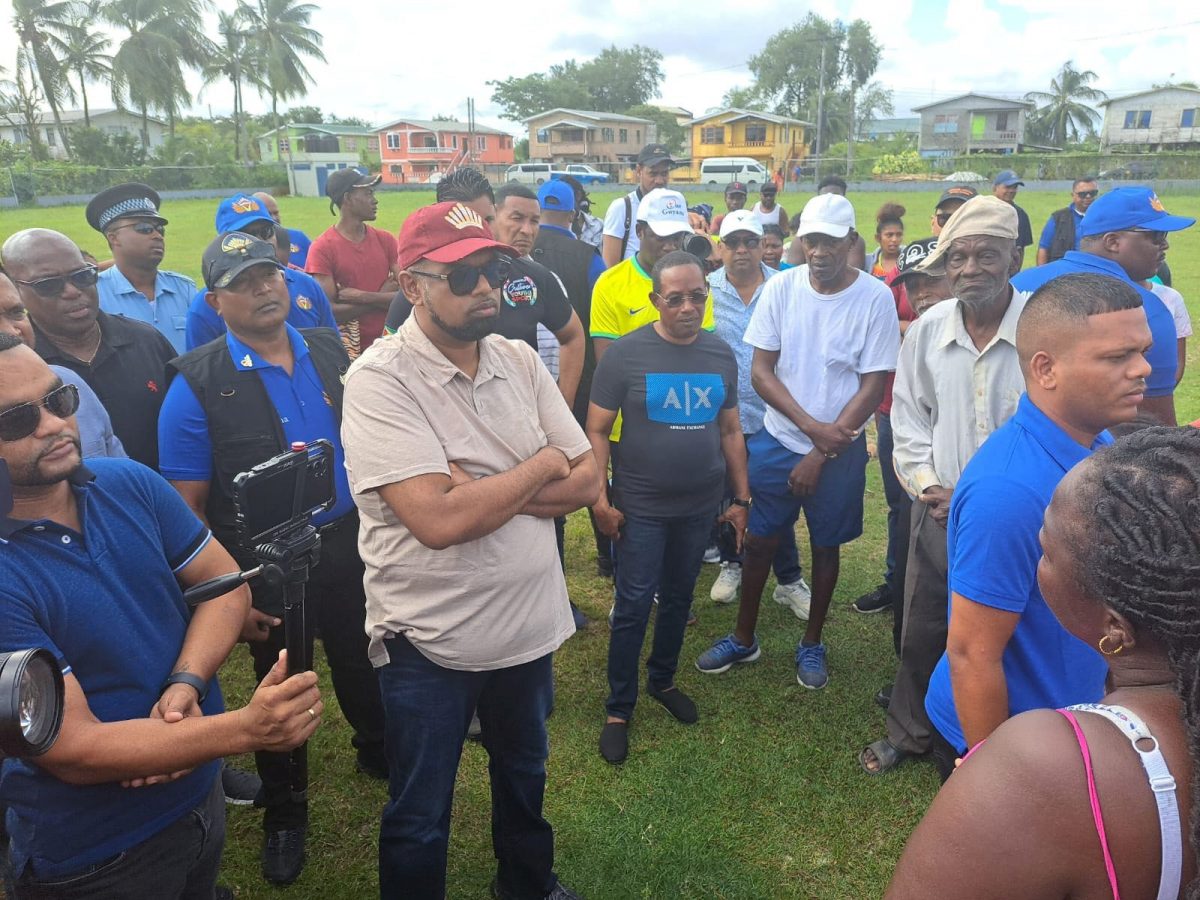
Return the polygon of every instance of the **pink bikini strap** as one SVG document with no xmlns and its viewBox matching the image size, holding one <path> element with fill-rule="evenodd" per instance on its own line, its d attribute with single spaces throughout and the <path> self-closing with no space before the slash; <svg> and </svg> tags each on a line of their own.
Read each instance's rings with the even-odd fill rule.
<svg viewBox="0 0 1200 900">
<path fill-rule="evenodd" d="M 1100 843 L 1107 873 L 1114 900 L 1120 900 L 1117 878 L 1106 835 L 1100 803 L 1097 794 L 1089 748 L 1085 737 L 1073 713 L 1065 709 L 1056 710 L 1068 721 L 1074 732 L 1081 751 L 1084 764 L 1092 814 Z"/>
</svg>

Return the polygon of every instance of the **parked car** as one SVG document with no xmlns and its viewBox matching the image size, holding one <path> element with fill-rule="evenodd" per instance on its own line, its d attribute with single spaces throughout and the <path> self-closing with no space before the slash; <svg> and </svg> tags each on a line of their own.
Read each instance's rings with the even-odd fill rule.
<svg viewBox="0 0 1200 900">
<path fill-rule="evenodd" d="M 550 163 L 521 163 L 509 167 L 506 171 L 505 178 L 506 182 L 516 182 L 540 185 L 552 179 L 552 169 Z"/>
<path fill-rule="evenodd" d="M 584 185 L 606 183 L 611 178 L 608 174 L 597 170 L 586 164 L 568 164 L 561 169 L 553 172 L 552 177 L 558 178 L 563 174 L 569 174 Z"/>
</svg>

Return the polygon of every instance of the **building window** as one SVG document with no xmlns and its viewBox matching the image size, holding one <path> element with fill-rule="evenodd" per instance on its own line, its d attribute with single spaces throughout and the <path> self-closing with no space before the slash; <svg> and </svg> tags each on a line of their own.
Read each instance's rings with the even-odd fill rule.
<svg viewBox="0 0 1200 900">
<path fill-rule="evenodd" d="M 997 131 L 1008 131 L 1008 112 L 1002 112 L 996 114 L 996 124 L 995 126 Z"/>
<path fill-rule="evenodd" d="M 566 143 L 582 143 L 584 139 L 584 129 L 574 128 L 569 129 L 561 129 L 556 132 L 559 138 L 559 142 Z"/>
<path fill-rule="evenodd" d="M 1182 110 L 1180 124 L 1181 127 L 1191 128 L 1195 126 L 1197 108 L 1191 108 Z"/>
<path fill-rule="evenodd" d="M 353 138 L 346 138 L 343 149 L 348 152 L 357 151 L 357 140 Z"/>
<path fill-rule="evenodd" d="M 388 150 L 399 150 L 401 147 L 401 136 L 397 133 L 387 133 L 386 138 L 386 145 Z"/>
<path fill-rule="evenodd" d="M 640 129 L 635 131 L 636 137 L 635 139 L 637 144 L 641 146 L 642 140 L 642 133 Z"/>
<path fill-rule="evenodd" d="M 601 138 L 602 142 L 611 143 L 615 142 L 615 129 L 611 127 L 601 127 Z"/>
<path fill-rule="evenodd" d="M 724 126 L 710 126 L 701 128 L 701 144 L 724 144 Z"/>
<path fill-rule="evenodd" d="M 477 136 L 477 149 L 481 151 L 486 151 L 487 147 L 486 140 L 486 136 L 479 135 L 481 136 Z"/>
<path fill-rule="evenodd" d="M 280 153 L 286 153 L 290 152 L 290 144 L 289 139 L 285 138 L 281 138 L 278 143 Z"/>
<path fill-rule="evenodd" d="M 749 124 L 745 126 L 745 139 L 747 143 L 765 143 L 767 139 L 767 126 L 764 124 Z"/>
<path fill-rule="evenodd" d="M 46 128 L 46 142 L 49 147 L 56 147 L 56 132 L 51 128 Z"/>
<path fill-rule="evenodd" d="M 959 124 L 957 115 L 936 115 L 934 120 L 933 131 L 936 134 L 957 134 Z"/>
<path fill-rule="evenodd" d="M 368 137 L 367 142 L 367 147 L 368 151 L 378 151 L 379 147 L 378 141 L 377 137 Z"/>
<path fill-rule="evenodd" d="M 543 128 L 536 131 L 536 141 L 539 143 L 549 143 L 550 139 L 548 130 Z"/>
<path fill-rule="evenodd" d="M 452 147 L 457 149 L 458 145 L 458 140 L 459 140 L 457 135 L 452 135 Z"/>
<path fill-rule="evenodd" d="M 1125 113 L 1123 129 L 1145 129 L 1150 127 L 1151 121 L 1151 110 L 1130 110 Z"/>
<path fill-rule="evenodd" d="M 624 128 L 620 128 L 618 132 L 618 143 L 623 144 L 629 144 L 628 130 Z"/>
</svg>

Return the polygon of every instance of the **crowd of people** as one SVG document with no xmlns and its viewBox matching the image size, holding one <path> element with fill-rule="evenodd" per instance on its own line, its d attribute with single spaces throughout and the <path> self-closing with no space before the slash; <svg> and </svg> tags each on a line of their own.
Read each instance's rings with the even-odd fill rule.
<svg viewBox="0 0 1200 900">
<path fill-rule="evenodd" d="M 736 624 L 693 661 L 700 674 L 720 675 L 760 659 L 759 605 L 773 573 L 772 599 L 801 620 L 794 660 L 797 684 L 819 692 L 839 668 L 823 631 L 839 583 L 841 548 L 863 534 L 871 422 L 888 510 L 879 585 L 851 604 L 861 614 L 891 613 L 896 676 L 874 696 L 886 713 L 886 733 L 857 754 L 864 776 L 883 776 L 911 758 L 931 761 L 945 784 L 906 848 L 887 895 L 901 897 L 1192 896 L 1200 828 L 1190 815 L 1200 698 L 1200 432 L 1177 426 L 1173 395 L 1184 373 L 1189 317 L 1165 265 L 1168 237 L 1196 220 L 1170 214 L 1150 188 L 1100 189 L 1084 176 L 1041 232 L 1035 266 L 1022 270 L 1033 235 L 1013 170 L 997 174 L 990 196 L 957 184 L 938 197 L 926 235 L 906 238 L 904 205 L 880 206 L 869 253 L 843 179 L 831 175 L 791 218 L 770 182 L 750 209 L 745 185 L 729 184 L 721 213 L 670 188 L 668 149 L 649 143 L 636 158 L 636 186 L 596 218 L 584 187 L 568 177 L 532 190 L 459 167 L 395 234 L 376 227 L 378 178 L 342 169 L 325 186 L 336 223 L 314 240 L 282 224 L 274 197 L 240 193 L 218 203 L 200 286 L 161 268 L 168 224 L 157 192 L 142 184 L 117 185 L 91 199 L 85 217 L 107 244 L 101 262 L 60 233 L 37 227 L 6 236 L 0 255 L 0 651 L 46 646 L 60 660 L 67 690 L 61 737 L 41 758 L 4 761 L 5 891 L 17 898 L 229 896 L 218 883 L 226 800 L 263 807 L 262 877 L 276 886 L 295 882 L 307 861 L 308 799 L 295 785 L 292 754 L 320 725 L 324 708 L 313 671 L 288 676 L 283 588 L 262 576 L 191 609 L 185 589 L 258 563 L 242 532 L 236 476 L 296 445 L 324 439 L 333 447 L 334 503 L 313 517 L 321 545 L 307 588 L 306 640 L 321 639 L 360 775 L 388 782 L 379 838 L 379 893 L 388 899 L 445 897 L 452 796 L 464 741 L 474 736 L 489 753 L 497 898 L 577 898 L 554 872 L 554 832 L 543 814 L 554 652 L 589 619 L 567 596 L 565 517 L 588 510 L 599 573 L 614 585 L 599 753 L 611 765 L 628 761 L 645 636 L 654 613 L 644 692 L 683 725 L 702 717 L 680 683 L 680 657 L 703 564 L 719 565 L 708 598 L 737 606 Z M 239 640 L 247 644 L 259 686 L 247 706 L 226 712 L 216 674 Z M 257 775 L 223 765 L 223 756 L 254 751 Z M 803 513 L 810 545 L 807 579 L 795 537 Z"/>
</svg>

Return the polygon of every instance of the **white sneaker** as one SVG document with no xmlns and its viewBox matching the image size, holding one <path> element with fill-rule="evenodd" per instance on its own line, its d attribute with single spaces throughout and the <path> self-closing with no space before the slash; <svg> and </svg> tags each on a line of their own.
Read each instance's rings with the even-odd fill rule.
<svg viewBox="0 0 1200 900">
<path fill-rule="evenodd" d="M 712 601 L 719 604 L 728 604 L 737 598 L 742 576 L 742 569 L 741 564 L 734 562 L 723 562 L 718 576 L 714 582 L 710 594 Z"/>
<path fill-rule="evenodd" d="M 809 617 L 811 598 L 811 590 L 802 577 L 795 582 L 788 584 L 777 584 L 773 596 L 774 602 L 791 609 L 795 616 L 803 621 L 807 621 Z"/>
</svg>

